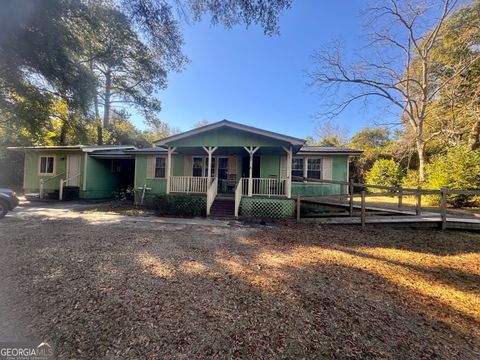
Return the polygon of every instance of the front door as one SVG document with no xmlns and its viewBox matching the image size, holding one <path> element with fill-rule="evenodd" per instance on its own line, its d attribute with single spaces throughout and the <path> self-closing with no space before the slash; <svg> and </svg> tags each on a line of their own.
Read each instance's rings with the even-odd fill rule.
<svg viewBox="0 0 480 360">
<path fill-rule="evenodd" d="M 226 193 L 228 189 L 228 158 L 226 157 L 221 157 L 217 159 L 218 161 L 217 173 L 218 179 L 218 192 L 221 193 Z"/>
<path fill-rule="evenodd" d="M 74 155 L 68 155 L 67 158 L 67 173 L 66 177 L 68 180 L 66 184 L 68 186 L 80 186 L 80 176 L 74 176 L 80 174 L 81 162 L 81 156 L 80 154 L 76 154 Z"/>
</svg>

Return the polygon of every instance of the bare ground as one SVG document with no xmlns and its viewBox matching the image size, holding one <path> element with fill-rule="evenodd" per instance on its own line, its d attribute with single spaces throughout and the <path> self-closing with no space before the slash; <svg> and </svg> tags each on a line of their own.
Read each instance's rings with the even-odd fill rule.
<svg viewBox="0 0 480 360">
<path fill-rule="evenodd" d="M 50 341 L 59 358 L 111 359 L 218 358 L 405 358 L 479 359 L 480 353 L 480 234 L 429 230 L 369 228 L 363 234 L 358 227 L 300 226 L 283 226 L 272 228 L 223 227 L 126 221 L 112 222 L 93 221 L 94 213 L 82 218 L 7 218 L 0 222 L 0 287 L 0 339 L 26 337 Z"/>
</svg>

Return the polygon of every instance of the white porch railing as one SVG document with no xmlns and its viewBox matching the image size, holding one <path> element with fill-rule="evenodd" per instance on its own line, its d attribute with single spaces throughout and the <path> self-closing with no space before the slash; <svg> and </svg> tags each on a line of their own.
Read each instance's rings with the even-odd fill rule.
<svg viewBox="0 0 480 360">
<path fill-rule="evenodd" d="M 267 178 L 252 178 L 252 187 L 251 196 L 265 196 L 269 197 L 274 196 L 287 196 L 287 179 Z M 242 196 L 249 196 L 249 178 L 242 178 L 240 182 L 242 183 Z"/>
<path fill-rule="evenodd" d="M 235 191 L 235 209 L 234 214 L 237 219 L 239 215 L 239 210 L 242 196 L 243 182 L 241 178 L 237 185 Z"/>
<path fill-rule="evenodd" d="M 39 195 L 42 200 L 44 197 L 44 187 L 46 183 L 55 179 L 64 174 L 63 172 L 52 177 L 45 179 L 44 178 L 40 179 L 39 190 Z"/>
<path fill-rule="evenodd" d="M 217 195 L 218 187 L 218 177 L 217 179 L 216 177 L 211 179 L 211 182 L 207 190 L 207 207 L 206 211 L 208 217 L 209 216 L 211 207 Z"/>
<path fill-rule="evenodd" d="M 207 193 L 208 187 L 208 177 L 201 177 L 179 176 L 170 176 L 170 192 L 187 193 Z"/>
<path fill-rule="evenodd" d="M 80 177 L 80 173 L 76 173 L 78 174 L 73 175 L 70 177 L 64 180 L 65 179 L 60 179 L 59 192 L 59 199 L 60 201 L 63 200 L 63 190 L 65 185 L 70 181 Z"/>
</svg>

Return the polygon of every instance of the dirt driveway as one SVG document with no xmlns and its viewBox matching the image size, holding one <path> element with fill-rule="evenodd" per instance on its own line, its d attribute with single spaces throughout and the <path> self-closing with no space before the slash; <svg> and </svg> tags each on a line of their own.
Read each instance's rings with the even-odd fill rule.
<svg viewBox="0 0 480 360">
<path fill-rule="evenodd" d="M 476 359 L 480 355 L 480 235 L 471 233 L 369 228 L 362 234 L 357 227 L 299 226 L 283 226 L 275 228 L 252 228 L 205 222 L 191 223 L 142 220 L 92 212 L 72 214 L 67 211 L 65 216 L 31 215 L 6 217 L 0 224 L 0 305 L 0 339 L 36 338 L 50 341 L 59 358 L 112 359 L 225 358 L 413 358 Z"/>
</svg>

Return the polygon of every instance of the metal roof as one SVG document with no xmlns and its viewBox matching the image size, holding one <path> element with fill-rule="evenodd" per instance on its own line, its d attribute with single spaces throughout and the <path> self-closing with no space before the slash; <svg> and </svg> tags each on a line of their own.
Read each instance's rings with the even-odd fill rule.
<svg viewBox="0 0 480 360">
<path fill-rule="evenodd" d="M 305 146 L 301 147 L 297 154 L 300 153 L 310 153 L 333 154 L 343 154 L 356 155 L 360 155 L 364 152 L 360 150 L 351 149 L 343 147 L 329 146 Z"/>
</svg>

